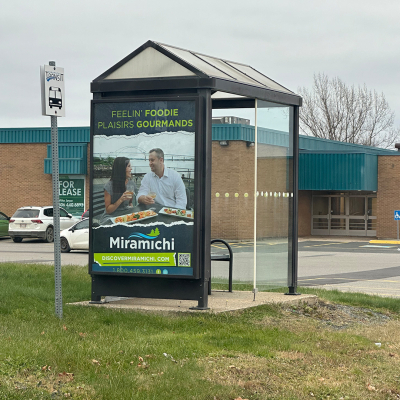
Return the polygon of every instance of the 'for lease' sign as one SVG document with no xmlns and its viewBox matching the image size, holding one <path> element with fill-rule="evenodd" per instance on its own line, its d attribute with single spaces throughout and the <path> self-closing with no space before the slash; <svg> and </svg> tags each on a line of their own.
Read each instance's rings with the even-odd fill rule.
<svg viewBox="0 0 400 400">
<path fill-rule="evenodd" d="M 84 178 L 71 177 L 67 176 L 61 176 L 59 182 L 59 201 L 60 207 L 64 208 L 67 212 L 75 216 L 81 216 L 85 210 L 84 185 Z"/>
</svg>

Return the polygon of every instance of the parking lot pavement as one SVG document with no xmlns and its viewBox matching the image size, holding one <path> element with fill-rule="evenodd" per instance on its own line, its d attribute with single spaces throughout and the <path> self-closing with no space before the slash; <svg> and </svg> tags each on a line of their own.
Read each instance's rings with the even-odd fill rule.
<svg viewBox="0 0 400 400">
<path fill-rule="evenodd" d="M 54 243 L 46 243 L 38 239 L 25 239 L 20 243 L 14 243 L 10 238 L 0 238 L 0 262 L 36 263 L 54 264 Z M 69 253 L 61 253 L 61 265 L 69 265 L 88 266 L 88 251 L 74 251 Z"/>
<path fill-rule="evenodd" d="M 400 298 L 400 252 L 397 245 L 378 245 L 372 248 L 366 238 L 302 238 L 299 242 L 298 267 L 298 286 L 319 287 L 344 291 L 359 292 Z M 0 238 L 0 262 L 47 263 L 54 264 L 54 249 L 53 244 L 45 243 L 37 239 L 26 239 L 21 243 L 14 243 L 10 238 Z M 254 247 L 253 242 L 230 242 L 234 253 L 233 274 L 234 283 L 253 281 Z M 276 239 L 257 242 L 257 255 L 265 267 L 272 271 L 287 263 L 287 241 Z M 72 251 L 68 253 L 61 253 L 61 265 L 76 265 L 87 267 L 88 263 L 88 252 L 82 251 Z M 212 278 L 228 278 L 228 262 L 212 261 Z M 213 251 L 225 252 L 224 245 L 213 246 Z M 259 271 L 261 274 L 266 271 Z"/>
<path fill-rule="evenodd" d="M 400 298 L 400 253 L 398 245 L 371 245 L 367 238 L 303 238 L 299 239 L 298 268 L 298 287 L 318 287 L 328 289 L 336 289 L 341 291 L 358 292 Z M 241 243 L 232 241 L 232 249 L 234 253 L 233 276 L 236 282 L 243 280 L 252 283 L 254 256 L 254 243 L 250 242 Z M 287 242 L 276 240 L 257 241 L 257 257 L 263 257 L 266 266 L 270 265 L 270 269 L 277 268 L 286 262 Z M 212 266 L 213 276 L 227 278 L 227 265 L 221 262 L 213 262 Z M 218 251 L 224 251 L 222 247 Z"/>
</svg>

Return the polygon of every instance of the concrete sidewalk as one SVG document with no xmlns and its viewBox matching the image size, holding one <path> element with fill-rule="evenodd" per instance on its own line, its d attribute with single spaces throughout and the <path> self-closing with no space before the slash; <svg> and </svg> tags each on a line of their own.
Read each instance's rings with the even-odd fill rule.
<svg viewBox="0 0 400 400">
<path fill-rule="evenodd" d="M 209 310 L 197 310 L 191 308 L 197 306 L 197 301 L 189 300 L 148 299 L 144 298 L 120 298 L 101 304 L 92 304 L 88 301 L 72 303 L 69 305 L 76 305 L 114 309 L 136 311 L 165 312 L 194 312 L 219 313 L 245 309 L 266 304 L 296 304 L 303 303 L 314 304 L 317 300 L 316 295 L 286 295 L 282 293 L 266 292 L 258 292 L 254 298 L 254 293 L 247 291 L 235 291 L 231 293 L 227 291 L 212 291 L 212 295 L 208 296 L 208 302 Z"/>
</svg>

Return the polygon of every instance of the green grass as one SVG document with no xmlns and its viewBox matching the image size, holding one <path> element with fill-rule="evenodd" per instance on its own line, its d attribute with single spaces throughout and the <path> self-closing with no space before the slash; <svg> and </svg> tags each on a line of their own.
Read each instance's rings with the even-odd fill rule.
<svg viewBox="0 0 400 400">
<path fill-rule="evenodd" d="M 102 308 L 73 306 L 66 303 L 90 299 L 90 278 L 85 268 L 69 266 L 63 268 L 63 288 L 64 316 L 62 321 L 55 316 L 53 267 L 45 265 L 29 265 L 2 263 L 0 267 L 0 399 L 59 399 L 63 398 L 107 400 L 144 399 L 279 399 L 339 399 L 346 396 L 353 399 L 390 399 L 400 392 L 400 341 L 394 332 L 398 332 L 399 300 L 377 298 L 372 296 L 325 291 L 309 291 L 327 300 L 381 311 L 391 317 L 391 323 L 337 330 L 323 324 L 313 315 L 299 314 L 295 307 L 289 310 L 277 305 L 266 305 L 238 312 L 215 314 L 129 312 Z M 379 339 L 383 347 L 377 348 L 374 343 Z M 374 386 L 377 390 L 369 390 L 367 385 Z"/>
</svg>

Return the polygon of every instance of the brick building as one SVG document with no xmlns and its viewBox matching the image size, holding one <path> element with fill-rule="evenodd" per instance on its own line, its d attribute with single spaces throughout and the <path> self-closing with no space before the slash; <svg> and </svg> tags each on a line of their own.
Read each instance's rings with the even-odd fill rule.
<svg viewBox="0 0 400 400">
<path fill-rule="evenodd" d="M 392 212 L 400 207 L 400 152 L 301 136 L 299 144 L 300 149 L 299 166 L 299 236 L 320 235 L 333 235 L 366 236 L 382 238 L 394 238 L 397 234 Z M 235 240 L 252 239 L 254 235 L 254 218 L 258 218 L 256 237 L 288 237 L 289 225 L 290 179 L 290 162 L 287 133 L 259 128 L 258 144 L 254 146 L 254 127 L 241 123 L 231 124 L 221 123 L 213 126 L 212 163 L 212 236 Z M 0 210 L 11 216 L 18 207 L 29 205 L 47 205 L 52 203 L 50 128 L 0 129 L 0 183 L 1 187 Z M 73 206 L 72 200 L 65 196 L 66 205 L 72 205 L 71 211 L 77 216 L 89 206 L 89 153 L 90 131 L 89 127 L 59 128 L 60 158 L 60 182 L 74 181 L 82 187 L 82 200 L 78 207 Z M 256 186 L 257 190 L 256 202 L 254 196 Z"/>
<path fill-rule="evenodd" d="M 11 128 L 7 129 L 0 129 L 0 181 L 1 191 L 0 210 L 10 216 L 20 207 L 29 205 L 44 206 L 52 204 L 51 145 L 51 137 L 50 128 Z M 60 202 L 65 209 L 75 215 L 80 216 L 89 204 L 89 151 L 90 131 L 88 127 L 79 127 L 77 128 L 59 128 L 60 187 Z M 63 183 L 67 184 L 74 182 L 70 186 L 74 186 L 75 191 L 70 190 L 72 195 L 68 194 L 68 189 L 62 190 Z M 79 186 L 79 195 L 73 195 L 72 191 L 76 193 Z"/>
</svg>

